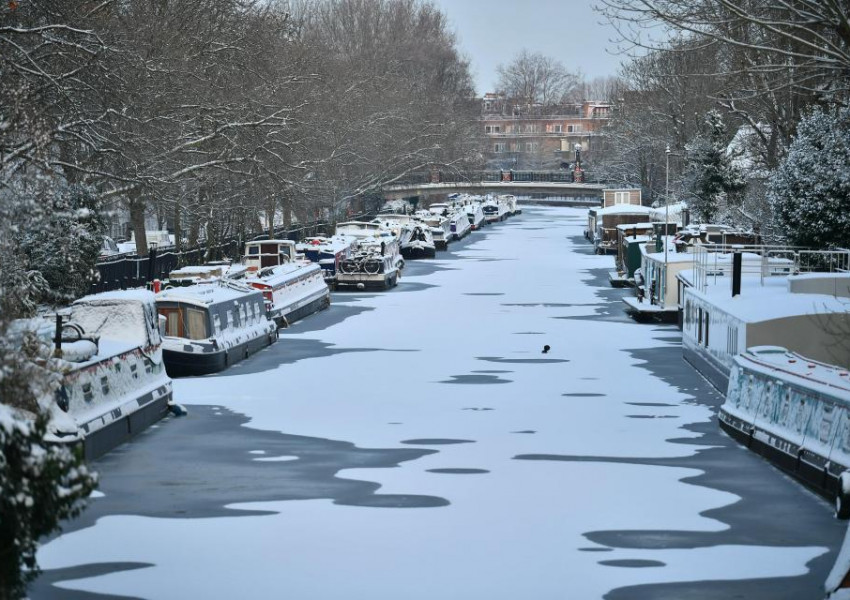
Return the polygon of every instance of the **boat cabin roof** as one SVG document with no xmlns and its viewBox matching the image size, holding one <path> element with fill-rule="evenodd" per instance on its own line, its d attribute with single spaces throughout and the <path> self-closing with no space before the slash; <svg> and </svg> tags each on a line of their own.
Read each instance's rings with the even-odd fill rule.
<svg viewBox="0 0 850 600">
<path fill-rule="evenodd" d="M 738 364 L 747 368 L 790 384 L 797 384 L 833 396 L 838 396 L 850 405 L 850 374 L 845 368 L 816 361 L 781 347 L 773 346 L 756 346 L 748 349 L 735 359 Z"/>
<path fill-rule="evenodd" d="M 256 290 L 244 285 L 231 284 L 219 285 L 203 284 L 169 289 L 161 292 L 155 296 L 157 302 L 175 302 L 194 305 L 205 308 L 215 304 L 244 299 L 255 294 L 261 294 Z"/>
</svg>

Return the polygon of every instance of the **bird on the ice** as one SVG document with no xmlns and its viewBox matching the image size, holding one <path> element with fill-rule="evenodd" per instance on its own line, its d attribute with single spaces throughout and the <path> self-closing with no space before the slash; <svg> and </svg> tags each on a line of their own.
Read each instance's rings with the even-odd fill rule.
<svg viewBox="0 0 850 600">
<path fill-rule="evenodd" d="M 550 349 L 550 346 L 548 345 L 544 345 L 542 352 L 544 354 L 548 353 Z"/>
</svg>

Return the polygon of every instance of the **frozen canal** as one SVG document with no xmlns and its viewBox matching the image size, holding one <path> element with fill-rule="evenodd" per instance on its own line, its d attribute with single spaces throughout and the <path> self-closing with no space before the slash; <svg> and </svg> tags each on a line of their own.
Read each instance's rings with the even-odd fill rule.
<svg viewBox="0 0 850 600">
<path fill-rule="evenodd" d="M 169 420 L 97 463 L 102 489 L 85 514 L 38 553 L 44 573 L 33 590 L 32 598 L 286 598 L 295 600 L 544 599 L 818 598 L 844 532 L 826 504 L 720 434 L 713 416 L 721 398 L 681 360 L 680 337 L 676 327 L 633 323 L 622 314 L 620 295 L 606 284 L 613 258 L 594 256 L 582 236 L 586 210 L 526 207 L 523 215 L 475 233 L 433 261 L 410 263 L 397 289 L 384 294 L 335 294 L 332 308 L 287 330 L 278 344 L 218 376 L 174 381 L 175 397 L 189 408 L 189 417 Z"/>
</svg>

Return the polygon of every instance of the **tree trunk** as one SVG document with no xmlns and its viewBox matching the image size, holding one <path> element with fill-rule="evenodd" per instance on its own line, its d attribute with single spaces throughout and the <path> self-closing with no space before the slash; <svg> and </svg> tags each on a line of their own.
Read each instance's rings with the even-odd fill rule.
<svg viewBox="0 0 850 600">
<path fill-rule="evenodd" d="M 135 237 L 136 247 L 136 251 L 139 256 L 148 256 L 148 244 L 146 235 L 145 218 L 145 203 L 141 196 L 141 190 L 135 189 L 129 192 L 129 205 L 131 226 Z"/>
<path fill-rule="evenodd" d="M 267 219 L 268 235 L 271 240 L 275 237 L 274 232 L 274 223 L 276 204 L 276 200 L 274 196 L 268 198 L 266 210 L 267 214 Z"/>
</svg>

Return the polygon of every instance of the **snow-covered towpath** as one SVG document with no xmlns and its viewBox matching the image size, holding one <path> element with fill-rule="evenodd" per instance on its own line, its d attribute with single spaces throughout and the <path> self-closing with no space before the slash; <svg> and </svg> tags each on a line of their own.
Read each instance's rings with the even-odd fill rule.
<svg viewBox="0 0 850 600">
<path fill-rule="evenodd" d="M 633 323 L 623 315 L 618 297 L 627 292 L 608 288 L 605 276 L 614 259 L 592 255 L 581 236 L 586 210 L 526 207 L 523 215 L 473 234 L 432 261 L 409 264 L 398 288 L 383 294 L 335 294 L 332 308 L 285 331 L 279 343 L 220 375 L 174 381 L 175 398 L 190 409 L 190 417 L 168 420 L 98 463 L 103 493 L 68 531 L 42 548 L 38 559 L 46 572 L 33 590 L 33 598 L 79 598 L 71 591 L 146 598 L 284 598 L 302 600 L 353 600 L 679 598 L 698 589 L 700 598 L 815 598 L 845 531 L 822 502 L 720 434 L 712 415 L 721 400 L 683 361 L 676 327 Z"/>
</svg>

